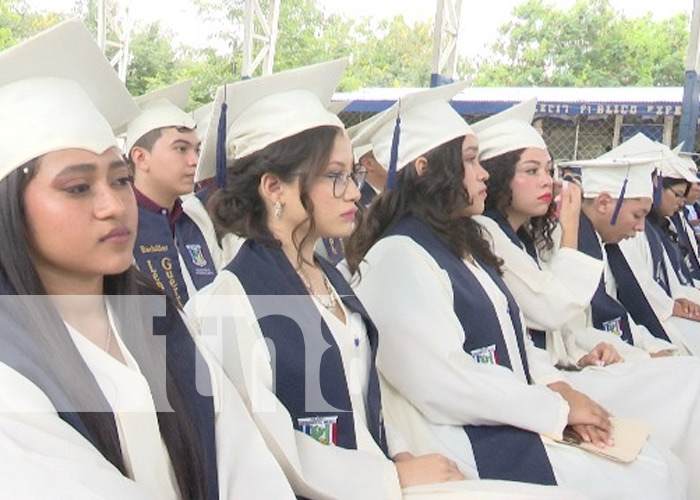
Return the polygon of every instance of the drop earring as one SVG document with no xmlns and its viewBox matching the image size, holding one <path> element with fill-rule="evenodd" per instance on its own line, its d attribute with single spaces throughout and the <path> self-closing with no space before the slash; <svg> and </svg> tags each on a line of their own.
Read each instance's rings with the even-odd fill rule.
<svg viewBox="0 0 700 500">
<path fill-rule="evenodd" d="M 279 200 L 275 202 L 274 208 L 275 218 L 280 219 L 282 215 L 283 209 L 283 207 Z"/>
</svg>

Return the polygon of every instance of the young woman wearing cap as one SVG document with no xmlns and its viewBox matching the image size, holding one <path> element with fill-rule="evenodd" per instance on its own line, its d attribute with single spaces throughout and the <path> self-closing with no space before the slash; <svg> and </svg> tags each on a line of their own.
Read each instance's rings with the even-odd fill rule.
<svg viewBox="0 0 700 500">
<path fill-rule="evenodd" d="M 351 269 L 360 272 L 356 290 L 381 332 L 377 365 L 382 376 L 387 419 L 403 431 L 414 454 L 434 449 L 454 460 L 466 475 L 543 484 L 556 484 L 576 488 L 593 498 L 683 498 L 686 480 L 674 456 L 649 446 L 638 460 L 624 467 L 552 441 L 549 437 L 561 437 L 567 424 L 600 444 L 609 444 L 611 426 L 608 411 L 568 385 L 524 334 L 522 317 L 517 304 L 499 276 L 500 261 L 492 252 L 480 226 L 471 217 L 483 212 L 488 175 L 478 162 L 479 146 L 475 134 L 446 102 L 427 98 L 413 107 L 404 101 L 401 105 L 400 138 L 397 149 L 391 138 L 396 127 L 389 122 L 378 128 L 372 141 L 376 155 L 388 158 L 390 149 L 399 171 L 395 187 L 379 196 L 348 246 L 347 257 Z"/>
<path fill-rule="evenodd" d="M 137 224 L 137 210 L 128 167 L 121 157 L 107 116 L 128 116 L 136 107 L 82 23 L 70 21 L 0 55 L 4 81 L 0 81 L 0 103 L 7 112 L 0 119 L 4 139 L 0 151 L 0 345 L 0 460 L 3 470 L 0 487 L 6 497 L 215 499 L 224 498 L 294 498 L 290 487 L 262 440 L 234 389 L 215 364 L 198 348 L 177 307 L 134 269 L 132 252 Z M 19 65 L 22 75 L 35 70 L 35 77 L 5 81 Z M 87 69 L 73 65 L 73 60 L 87 65 Z M 106 102 L 119 107 L 115 114 Z M 60 60 L 67 53 L 71 61 Z"/>
</svg>

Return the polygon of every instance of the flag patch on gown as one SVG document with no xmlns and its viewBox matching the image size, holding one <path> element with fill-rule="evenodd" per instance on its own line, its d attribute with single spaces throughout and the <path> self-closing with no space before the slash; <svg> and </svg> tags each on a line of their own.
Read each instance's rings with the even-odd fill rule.
<svg viewBox="0 0 700 500">
<path fill-rule="evenodd" d="M 192 261 L 195 265 L 199 267 L 203 267 L 207 265 L 207 262 L 205 258 L 200 244 L 187 244 L 186 247 L 190 255 Z"/>
<path fill-rule="evenodd" d="M 618 317 L 612 320 L 607 321 L 602 323 L 603 330 L 609 333 L 611 333 L 619 337 L 623 336 L 622 335 L 622 329 L 621 318 Z"/>
<path fill-rule="evenodd" d="M 315 417 L 298 418 L 298 430 L 301 432 L 310 436 L 319 442 L 326 445 L 332 444 L 337 446 L 337 424 L 338 416 L 319 416 Z"/>
<path fill-rule="evenodd" d="M 498 357 L 495 344 L 485 347 L 473 350 L 470 353 L 473 358 L 477 363 L 482 364 L 491 364 L 495 365 L 498 364 Z"/>
</svg>

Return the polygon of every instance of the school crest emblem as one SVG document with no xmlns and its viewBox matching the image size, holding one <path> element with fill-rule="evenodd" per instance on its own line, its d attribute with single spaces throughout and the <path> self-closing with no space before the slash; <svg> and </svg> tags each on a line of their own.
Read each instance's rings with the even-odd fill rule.
<svg viewBox="0 0 700 500">
<path fill-rule="evenodd" d="M 621 338 L 623 332 L 622 331 L 621 317 L 620 319 L 619 317 L 609 321 L 603 322 L 602 326 L 604 331 L 611 333 Z"/>
<path fill-rule="evenodd" d="M 301 432 L 310 436 L 322 444 L 328 445 L 330 444 L 337 445 L 337 416 L 316 416 L 318 417 L 298 418 L 298 430 Z"/>
<path fill-rule="evenodd" d="M 498 364 L 498 355 L 496 349 L 496 344 L 491 345 L 470 351 L 470 355 L 472 356 L 476 363 L 481 364 L 491 364 L 495 365 Z"/>
<path fill-rule="evenodd" d="M 190 255 L 192 261 L 196 266 L 201 267 L 206 267 L 207 263 L 202 250 L 201 245 L 197 244 L 187 244 L 186 247 Z"/>
</svg>

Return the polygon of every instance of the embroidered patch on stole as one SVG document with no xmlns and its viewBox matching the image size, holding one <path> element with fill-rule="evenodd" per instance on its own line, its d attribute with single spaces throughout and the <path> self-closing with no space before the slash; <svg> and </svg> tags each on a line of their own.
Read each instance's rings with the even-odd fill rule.
<svg viewBox="0 0 700 500">
<path fill-rule="evenodd" d="M 203 267 L 207 265 L 207 262 L 203 254 L 202 250 L 201 245 L 197 244 L 187 244 L 186 247 L 190 255 L 192 261 L 195 265 L 199 267 Z"/>
<path fill-rule="evenodd" d="M 622 322 L 620 317 L 607 321 L 602 324 L 604 331 L 611 333 L 621 338 L 623 332 L 622 329 Z"/>
<path fill-rule="evenodd" d="M 489 346 L 473 350 L 470 353 L 476 363 L 483 364 L 491 364 L 495 365 L 498 364 L 498 356 L 496 350 L 496 345 L 494 344 Z"/>
<path fill-rule="evenodd" d="M 319 442 L 326 445 L 332 444 L 337 446 L 337 422 L 338 416 L 316 416 L 318 417 L 298 418 L 298 430 L 301 432 L 310 436 Z"/>
</svg>

